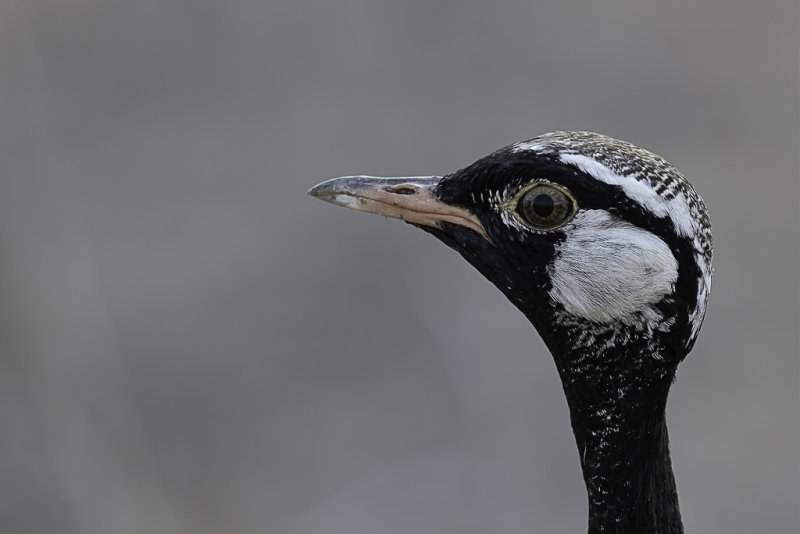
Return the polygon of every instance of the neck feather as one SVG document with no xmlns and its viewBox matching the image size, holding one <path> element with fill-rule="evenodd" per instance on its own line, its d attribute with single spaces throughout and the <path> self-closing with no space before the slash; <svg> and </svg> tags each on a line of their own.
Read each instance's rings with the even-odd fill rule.
<svg viewBox="0 0 800 534">
<path fill-rule="evenodd" d="M 607 415 L 594 418 L 587 424 L 586 418 L 578 418 L 579 427 L 573 415 L 573 428 L 581 457 L 582 468 L 589 499 L 589 532 L 678 534 L 683 532 L 674 477 L 670 459 L 667 430 L 664 411 L 633 421 L 622 420 L 614 415 L 609 420 Z"/>
<path fill-rule="evenodd" d="M 564 340 L 576 341 L 585 331 L 573 330 L 558 333 L 545 339 L 552 351 L 562 382 L 569 406 L 572 426 L 578 447 L 589 500 L 589 533 L 639 533 L 679 534 L 683 532 L 674 477 L 671 464 L 665 414 L 667 395 L 674 376 L 677 363 L 664 358 L 651 340 L 643 340 L 634 334 L 621 336 L 617 333 L 594 333 L 590 343 L 567 345 Z"/>
</svg>

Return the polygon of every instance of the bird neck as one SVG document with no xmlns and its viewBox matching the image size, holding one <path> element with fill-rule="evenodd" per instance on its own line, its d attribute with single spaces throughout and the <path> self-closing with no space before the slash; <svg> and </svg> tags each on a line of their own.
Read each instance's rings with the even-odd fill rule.
<svg viewBox="0 0 800 534">
<path fill-rule="evenodd" d="M 556 362 L 569 405 L 572 427 L 578 446 L 589 502 L 589 532 L 678 534 L 683 532 L 674 477 L 671 464 L 665 415 L 667 395 L 674 377 L 675 367 L 659 355 L 635 345 L 622 346 L 618 345 L 603 351 L 579 350 L 562 352 Z"/>
<path fill-rule="evenodd" d="M 585 418 L 585 410 L 570 410 L 580 412 L 577 418 L 573 414 L 573 428 L 581 457 L 581 463 L 589 501 L 589 532 L 634 533 L 662 533 L 677 534 L 683 532 L 676 488 L 669 451 L 667 428 L 663 410 L 632 420 L 627 420 L 618 414 L 605 412 L 603 407 L 596 407 L 595 417 Z"/>
</svg>

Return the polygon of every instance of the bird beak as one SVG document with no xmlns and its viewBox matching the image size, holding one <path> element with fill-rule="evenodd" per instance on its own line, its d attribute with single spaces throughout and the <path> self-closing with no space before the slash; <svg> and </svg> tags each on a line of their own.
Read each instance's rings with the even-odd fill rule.
<svg viewBox="0 0 800 534">
<path fill-rule="evenodd" d="M 437 176 L 390 178 L 363 176 L 346 176 L 325 181 L 308 190 L 309 195 L 333 204 L 402 220 L 411 223 L 441 228 L 441 223 L 445 222 L 469 228 L 489 240 L 485 230 L 479 218 L 464 208 L 445 203 L 438 198 L 434 191 L 441 178 Z"/>
</svg>

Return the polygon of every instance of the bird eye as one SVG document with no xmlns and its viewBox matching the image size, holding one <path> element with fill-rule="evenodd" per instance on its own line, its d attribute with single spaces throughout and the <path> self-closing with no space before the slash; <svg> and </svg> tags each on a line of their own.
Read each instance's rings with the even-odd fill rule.
<svg viewBox="0 0 800 534">
<path fill-rule="evenodd" d="M 577 206 L 573 197 L 563 188 L 547 183 L 536 183 L 517 194 L 515 210 L 516 214 L 523 222 L 537 230 L 551 230 L 559 227 L 566 223 L 575 213 Z"/>
</svg>

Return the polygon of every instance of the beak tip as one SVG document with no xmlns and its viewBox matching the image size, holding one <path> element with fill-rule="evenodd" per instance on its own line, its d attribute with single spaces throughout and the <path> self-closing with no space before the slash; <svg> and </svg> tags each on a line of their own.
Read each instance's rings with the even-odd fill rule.
<svg viewBox="0 0 800 534">
<path fill-rule="evenodd" d="M 332 198 L 332 188 L 328 182 L 323 182 L 316 185 L 307 190 L 306 195 L 317 198 L 321 200 L 327 200 Z"/>
</svg>

